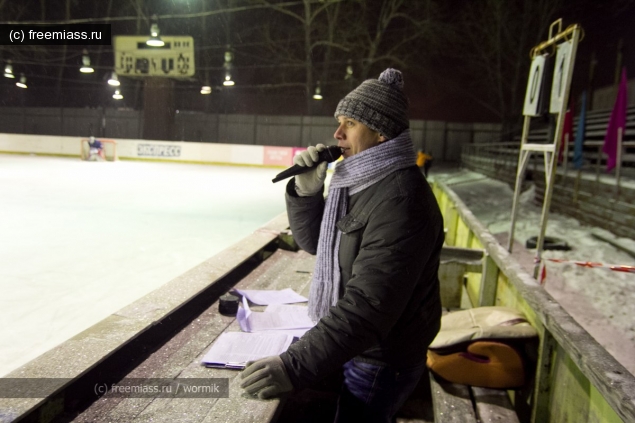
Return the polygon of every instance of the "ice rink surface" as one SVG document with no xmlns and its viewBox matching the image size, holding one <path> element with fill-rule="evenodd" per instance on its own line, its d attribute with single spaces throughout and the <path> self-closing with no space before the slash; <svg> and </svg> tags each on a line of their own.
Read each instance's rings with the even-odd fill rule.
<svg viewBox="0 0 635 423">
<path fill-rule="evenodd" d="M 0 154 L 0 357 L 0 377 L 24 364 L 190 269 L 246 236 L 284 211 L 284 188 L 286 181 L 273 184 L 270 180 L 281 170 L 264 168 L 122 161 L 114 162 L 87 162 L 75 159 Z"/>
</svg>

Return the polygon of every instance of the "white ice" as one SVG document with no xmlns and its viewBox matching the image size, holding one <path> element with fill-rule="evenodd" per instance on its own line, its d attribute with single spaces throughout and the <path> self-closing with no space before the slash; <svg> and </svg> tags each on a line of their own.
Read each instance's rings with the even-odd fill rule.
<svg viewBox="0 0 635 423">
<path fill-rule="evenodd" d="M 273 184 L 270 180 L 281 170 L 262 168 L 120 161 L 116 162 L 86 162 L 79 159 L 0 155 L 0 377 L 24 364 L 190 269 L 248 235 L 284 210 L 284 182 Z"/>
<path fill-rule="evenodd" d="M 631 373 L 635 374 L 635 288 L 635 274 L 614 271 L 604 268 L 584 268 L 571 263 L 561 264 L 546 261 L 547 277 L 544 287 L 567 311 L 588 332 Z M 513 188 L 505 183 L 491 179 L 477 173 L 464 170 L 457 173 L 439 173 L 433 176 L 448 183 L 470 210 L 506 248 L 510 228 Z M 543 257 L 617 265 L 635 265 L 635 258 L 611 245 L 592 236 L 592 232 L 597 232 L 635 251 L 635 240 L 616 236 L 605 230 L 586 225 L 573 218 L 554 212 L 549 213 L 546 235 L 564 240 L 572 247 L 572 251 L 543 251 Z M 512 254 L 529 273 L 533 275 L 533 258 L 536 251 L 524 249 L 525 241 L 539 232 L 542 204 L 534 200 L 534 186 L 521 194 L 519 211 L 514 235 L 515 243 Z"/>
</svg>

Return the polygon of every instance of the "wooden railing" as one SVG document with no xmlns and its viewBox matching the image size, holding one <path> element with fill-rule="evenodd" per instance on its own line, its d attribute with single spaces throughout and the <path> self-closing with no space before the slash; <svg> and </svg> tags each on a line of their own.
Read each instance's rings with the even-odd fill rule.
<svg viewBox="0 0 635 423">
<path fill-rule="evenodd" d="M 446 231 L 446 244 L 459 247 L 483 249 L 486 255 L 482 273 L 467 273 L 466 291 L 472 306 L 498 305 L 511 307 L 521 310 L 540 334 L 540 341 L 533 393 L 530 397 L 531 421 L 535 423 L 592 421 L 603 422 L 635 422 L 635 377 L 619 363 L 548 294 L 510 255 L 475 217 L 450 187 L 441 182 L 435 182 L 434 191 L 444 216 Z M 502 156 L 508 154 L 503 145 L 495 153 Z"/>
</svg>

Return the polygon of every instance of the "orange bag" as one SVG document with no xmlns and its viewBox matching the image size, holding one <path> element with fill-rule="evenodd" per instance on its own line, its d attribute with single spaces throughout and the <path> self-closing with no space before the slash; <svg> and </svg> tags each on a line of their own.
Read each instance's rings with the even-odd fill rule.
<svg viewBox="0 0 635 423">
<path fill-rule="evenodd" d="M 491 388 L 513 388 L 522 386 L 525 382 L 525 372 L 522 357 L 514 348 L 501 342 L 481 341 L 475 341 L 467 346 L 466 351 L 442 355 L 429 349 L 427 363 L 428 367 L 436 374 L 449 381 L 462 384 Z"/>
<path fill-rule="evenodd" d="M 496 307 L 480 307 L 453 312 L 443 316 L 439 334 L 429 346 L 427 364 L 434 373 L 451 382 L 491 388 L 512 388 L 524 386 L 526 380 L 524 356 L 521 352 L 530 338 L 536 339 L 538 333 L 527 321 L 522 313 L 515 309 L 495 306 Z"/>
</svg>

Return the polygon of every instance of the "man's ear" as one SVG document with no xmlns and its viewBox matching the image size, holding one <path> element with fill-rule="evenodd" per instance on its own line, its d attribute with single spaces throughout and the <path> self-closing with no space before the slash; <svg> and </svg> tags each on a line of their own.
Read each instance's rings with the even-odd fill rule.
<svg viewBox="0 0 635 423">
<path fill-rule="evenodd" d="M 379 143 L 386 141 L 387 139 L 386 137 L 380 134 L 379 135 L 378 141 L 381 142 Z"/>
</svg>

